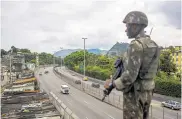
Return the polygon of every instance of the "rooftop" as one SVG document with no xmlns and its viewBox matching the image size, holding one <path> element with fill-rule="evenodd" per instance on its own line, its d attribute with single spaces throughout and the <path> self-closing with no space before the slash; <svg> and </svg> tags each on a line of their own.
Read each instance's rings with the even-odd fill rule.
<svg viewBox="0 0 182 119">
<path fill-rule="evenodd" d="M 60 114 L 56 109 L 52 103 L 51 103 L 47 94 L 42 92 L 40 93 L 23 93 L 15 95 L 3 95 L 1 98 L 1 107 L 2 105 L 1 111 L 2 119 L 18 119 L 22 118 L 41 119 L 48 119 L 46 118 L 53 119 L 60 119 Z"/>
<path fill-rule="evenodd" d="M 69 87 L 66 85 L 60 85 L 63 87 Z"/>
</svg>

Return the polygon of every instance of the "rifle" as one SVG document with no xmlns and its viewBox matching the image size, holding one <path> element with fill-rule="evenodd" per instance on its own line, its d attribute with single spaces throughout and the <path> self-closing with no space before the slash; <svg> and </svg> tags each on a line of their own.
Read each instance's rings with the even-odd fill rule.
<svg viewBox="0 0 182 119">
<path fill-rule="evenodd" d="M 151 35 L 153 28 L 152 26 L 150 33 L 150 35 Z"/>
<path fill-rule="evenodd" d="M 115 73 L 114 77 L 112 77 L 112 82 L 121 76 L 122 73 L 124 68 L 123 64 L 122 59 L 117 59 L 114 65 L 114 66 L 117 70 Z M 103 95 L 102 101 L 104 101 L 104 100 L 107 95 L 107 90 L 106 89 L 102 92 L 104 92 L 104 97 Z"/>
</svg>

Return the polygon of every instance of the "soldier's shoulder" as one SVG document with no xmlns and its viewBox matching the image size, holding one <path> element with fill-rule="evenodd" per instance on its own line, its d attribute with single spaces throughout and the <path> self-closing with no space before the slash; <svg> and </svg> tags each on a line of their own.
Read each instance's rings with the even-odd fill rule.
<svg viewBox="0 0 182 119">
<path fill-rule="evenodd" d="M 141 43 L 136 40 L 132 40 L 130 44 L 130 47 L 135 49 L 136 50 L 143 50 L 143 47 Z"/>
</svg>

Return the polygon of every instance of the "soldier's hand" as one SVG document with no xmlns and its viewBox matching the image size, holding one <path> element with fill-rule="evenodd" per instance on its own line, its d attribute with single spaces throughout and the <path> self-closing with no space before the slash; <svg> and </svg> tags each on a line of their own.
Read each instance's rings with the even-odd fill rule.
<svg viewBox="0 0 182 119">
<path fill-rule="evenodd" d="M 113 88 L 114 88 L 114 84 L 113 84 L 112 80 L 108 79 L 108 81 L 107 79 L 104 85 L 104 89 L 105 87 L 104 93 L 105 95 L 109 95 Z"/>
</svg>

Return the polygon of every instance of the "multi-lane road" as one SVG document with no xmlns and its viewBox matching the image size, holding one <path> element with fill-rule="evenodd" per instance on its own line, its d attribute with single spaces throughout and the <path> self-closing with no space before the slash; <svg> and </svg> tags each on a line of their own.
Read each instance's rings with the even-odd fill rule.
<svg viewBox="0 0 182 119">
<path fill-rule="evenodd" d="M 50 71 L 49 72 L 48 74 L 44 74 L 41 76 L 37 76 L 41 84 L 41 87 L 48 92 L 52 91 L 56 96 L 62 100 L 80 119 L 121 119 L 122 117 L 122 111 L 110 105 L 104 103 L 92 97 L 77 89 L 76 89 L 65 82 L 56 76 L 55 75 L 52 70 L 53 70 L 52 68 L 48 68 L 46 69 Z M 60 93 L 60 86 L 63 84 L 67 84 L 71 89 L 70 88 L 70 93 L 69 95 L 65 95 Z M 44 70 L 42 68 L 40 71 L 44 72 Z"/>
<path fill-rule="evenodd" d="M 56 76 L 53 72 L 53 68 L 52 67 L 46 68 L 49 72 L 48 74 L 44 74 L 41 76 L 37 75 L 38 79 L 40 82 L 42 88 L 49 93 L 51 91 L 57 95 L 57 97 L 61 99 L 80 119 L 122 119 L 122 110 L 121 110 L 110 105 L 102 102 L 87 94 L 73 87 L 65 82 L 64 83 L 65 79 L 64 80 L 59 77 Z M 159 107 L 160 103 L 160 102 L 153 100 L 152 102 L 155 107 L 153 110 L 153 117 L 160 119 L 163 119 L 163 111 L 161 107 Z M 178 115 L 178 119 L 182 118 L 181 117 L 181 115 L 179 111 L 169 110 L 171 109 L 165 109 L 165 119 L 177 119 L 177 113 L 179 113 Z M 70 94 L 68 95 L 64 95 L 60 93 L 60 85 L 63 85 L 61 84 L 66 84 L 71 88 L 70 90 Z M 60 72 L 64 73 L 66 75 L 75 79 L 76 78 L 80 79 L 80 77 L 74 76 L 67 70 L 58 68 Z M 44 72 L 45 69 L 44 69 L 40 69 L 39 72 Z M 90 84 L 93 83 L 89 81 L 86 83 Z M 116 91 L 114 91 L 117 93 L 120 93 Z M 103 86 L 100 87 L 103 88 Z"/>
</svg>

